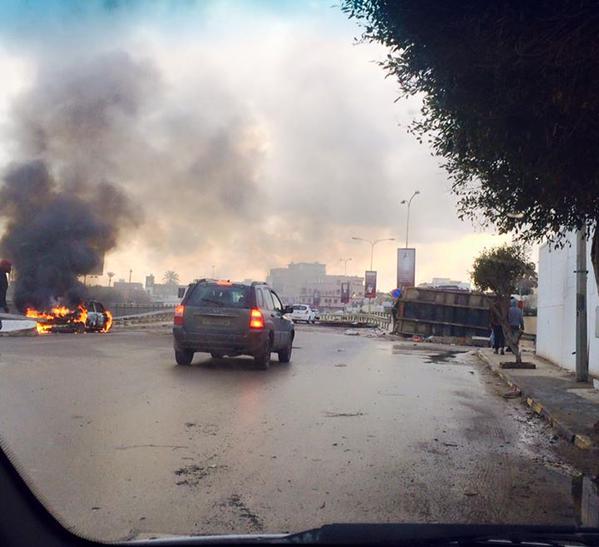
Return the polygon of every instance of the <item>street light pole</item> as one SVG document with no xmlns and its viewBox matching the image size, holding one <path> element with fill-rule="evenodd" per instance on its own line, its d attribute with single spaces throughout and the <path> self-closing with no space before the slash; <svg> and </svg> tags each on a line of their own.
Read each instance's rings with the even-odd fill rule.
<svg viewBox="0 0 599 547">
<path fill-rule="evenodd" d="M 374 240 L 370 240 L 362 238 L 356 237 L 352 237 L 352 240 L 368 242 L 371 246 L 370 263 L 370 271 L 373 271 L 373 254 L 375 245 L 381 242 L 388 241 L 395 241 L 395 238 L 386 238 Z M 368 300 L 368 311 L 370 314 L 371 308 L 371 297 Z"/>
<path fill-rule="evenodd" d="M 409 229 L 410 209 L 411 203 L 415 196 L 420 194 L 420 191 L 416 190 L 410 198 L 409 200 L 403 200 L 399 203 L 403 204 L 407 204 L 407 211 L 406 232 L 406 246 L 404 247 L 408 248 L 409 240 Z"/>
<path fill-rule="evenodd" d="M 347 276 L 347 262 L 352 260 L 352 258 L 340 258 L 339 260 L 342 262 L 344 262 L 344 276 Z"/>
</svg>

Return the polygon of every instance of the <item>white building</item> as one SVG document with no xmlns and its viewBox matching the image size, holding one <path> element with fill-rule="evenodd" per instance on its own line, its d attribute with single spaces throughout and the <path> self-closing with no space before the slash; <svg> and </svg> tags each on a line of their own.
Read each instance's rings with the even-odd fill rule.
<svg viewBox="0 0 599 547">
<path fill-rule="evenodd" d="M 419 287 L 431 288 L 452 289 L 456 289 L 469 291 L 471 287 L 470 283 L 456 280 L 451 280 L 450 278 L 434 277 L 430 283 L 421 283 Z"/>
<path fill-rule="evenodd" d="M 326 275 L 326 265 L 319 263 L 291 263 L 285 268 L 275 268 L 271 270 L 267 278 L 267 282 L 283 299 L 288 304 L 306 304 L 323 309 L 343 309 L 346 305 L 341 302 L 341 282 L 350 282 L 350 296 L 351 302 L 363 301 L 363 278 L 358 276 Z"/>
<path fill-rule="evenodd" d="M 537 354 L 567 369 L 575 371 L 576 327 L 576 247 L 575 234 L 571 233 L 567 239 L 570 244 L 561 249 L 552 249 L 547 243 L 541 247 L 539 253 L 539 276 L 537 310 Z M 590 259 L 590 245 L 588 245 L 587 268 L 589 272 L 587 282 L 587 303 L 589 358 L 589 371 L 594 377 L 599 378 L 599 339 L 597 330 L 598 325 L 599 302 L 593 269 Z"/>
</svg>

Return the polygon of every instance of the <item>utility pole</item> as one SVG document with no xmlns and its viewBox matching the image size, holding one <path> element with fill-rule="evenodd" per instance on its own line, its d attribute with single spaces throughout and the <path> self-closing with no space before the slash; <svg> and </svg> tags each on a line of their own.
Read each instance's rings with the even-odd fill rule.
<svg viewBox="0 0 599 547">
<path fill-rule="evenodd" d="M 588 382 L 588 357 L 587 334 L 587 274 L 586 257 L 587 253 L 586 248 L 586 226 L 576 232 L 576 338 L 576 382 Z"/>
<path fill-rule="evenodd" d="M 352 260 L 352 258 L 340 258 L 340 261 L 343 262 L 344 262 L 344 276 L 347 276 L 347 262 Z"/>
<path fill-rule="evenodd" d="M 370 244 L 371 248 L 370 261 L 370 271 L 373 271 L 373 254 L 375 245 L 381 242 L 388 241 L 395 241 L 395 238 L 388 238 L 373 240 L 369 240 L 358 237 L 352 237 L 352 240 L 363 241 Z M 371 298 L 368 299 L 368 313 L 372 312 L 371 311 Z"/>
<path fill-rule="evenodd" d="M 131 284 L 132 276 L 132 269 L 130 269 L 129 272 L 129 284 Z"/>
</svg>

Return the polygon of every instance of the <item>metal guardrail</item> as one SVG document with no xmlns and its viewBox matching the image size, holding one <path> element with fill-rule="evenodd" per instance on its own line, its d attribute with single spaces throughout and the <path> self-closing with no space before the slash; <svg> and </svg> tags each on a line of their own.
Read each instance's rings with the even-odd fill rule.
<svg viewBox="0 0 599 547">
<path fill-rule="evenodd" d="M 354 313 L 337 314 L 331 313 L 321 313 L 319 317 L 321 321 L 345 323 L 349 322 L 364 323 L 375 325 L 382 329 L 389 330 L 392 326 L 393 320 L 391 314 L 383 312 L 372 312 L 370 313 L 360 312 Z"/>
<path fill-rule="evenodd" d="M 169 304 L 147 303 L 143 304 L 123 303 L 116 303 L 112 304 L 108 302 L 104 302 L 105 307 L 110 310 L 115 318 L 142 314 L 144 313 L 165 311 L 174 309 L 175 304 Z"/>
<path fill-rule="evenodd" d="M 174 306 L 160 310 L 135 314 L 132 314 L 114 317 L 114 325 L 125 325 L 139 323 L 151 323 L 172 320 L 174 311 Z"/>
</svg>

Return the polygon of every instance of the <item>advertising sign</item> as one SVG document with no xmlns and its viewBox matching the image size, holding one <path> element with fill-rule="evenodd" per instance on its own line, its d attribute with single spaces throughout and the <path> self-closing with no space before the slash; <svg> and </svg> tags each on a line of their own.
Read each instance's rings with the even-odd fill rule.
<svg viewBox="0 0 599 547">
<path fill-rule="evenodd" d="M 377 273 L 376 271 L 365 271 L 365 297 L 372 299 L 376 297 L 376 293 Z"/>
<path fill-rule="evenodd" d="M 397 287 L 413 287 L 415 284 L 415 248 L 401 248 L 397 250 Z"/>
<path fill-rule="evenodd" d="M 342 282 L 341 285 L 341 303 L 349 303 L 350 301 L 350 283 L 348 282 Z"/>
<path fill-rule="evenodd" d="M 401 296 L 401 289 L 399 288 L 397 288 L 392 291 L 391 292 L 391 296 L 395 299 L 400 298 Z"/>
</svg>

